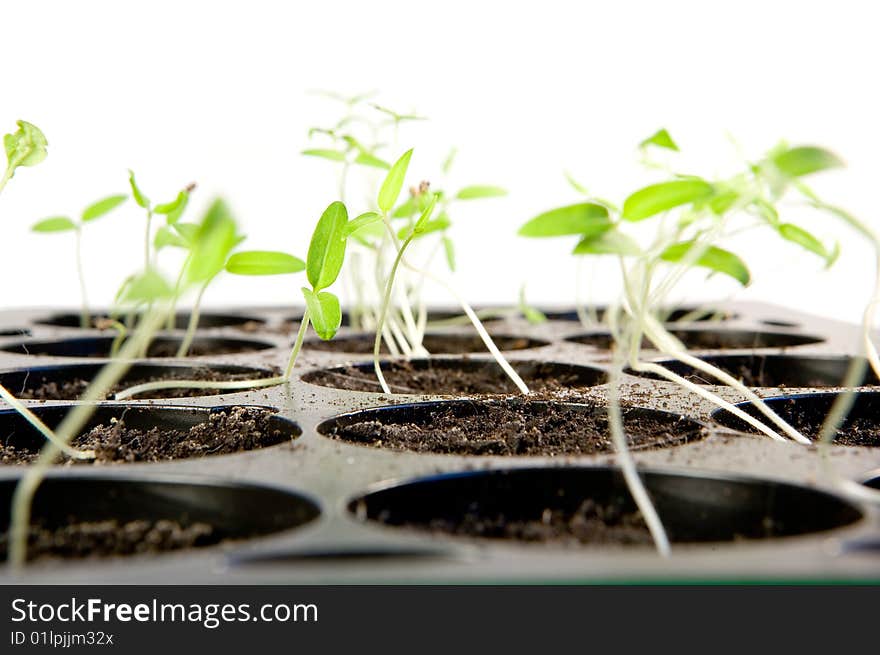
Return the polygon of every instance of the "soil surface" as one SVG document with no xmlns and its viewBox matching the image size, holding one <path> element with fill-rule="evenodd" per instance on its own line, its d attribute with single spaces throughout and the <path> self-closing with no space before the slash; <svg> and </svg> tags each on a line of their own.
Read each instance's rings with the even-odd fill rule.
<svg viewBox="0 0 880 655">
<path fill-rule="evenodd" d="M 116 520 L 76 522 L 60 527 L 31 526 L 28 537 L 28 561 L 47 557 L 78 558 L 164 552 L 214 544 L 220 540 L 213 527 L 205 523 L 195 523 L 185 526 L 173 520 L 136 520 L 122 523 Z M 8 535 L 8 531 L 0 533 L 0 561 L 7 559 Z"/>
<path fill-rule="evenodd" d="M 281 443 L 289 438 L 289 434 L 271 423 L 272 412 L 262 409 L 236 407 L 231 409 L 209 413 L 205 421 L 190 428 L 175 429 L 159 427 L 141 429 L 126 427 L 124 413 L 120 420 L 98 425 L 73 440 L 72 445 L 80 449 L 95 450 L 96 456 L 94 461 L 65 460 L 75 464 L 109 463 L 155 462 L 233 453 L 256 449 Z M 37 457 L 38 451 L 16 447 L 12 439 L 8 436 L 0 448 L 0 464 L 28 464 Z"/>
<path fill-rule="evenodd" d="M 346 425 L 334 425 L 326 432 L 326 436 L 364 445 L 404 451 L 465 455 L 549 456 L 566 455 L 586 455 L 615 452 L 604 407 L 596 407 L 522 401 L 501 402 L 443 403 L 421 408 L 415 416 L 406 408 L 370 414 L 368 419 Z M 635 450 L 653 449 L 677 445 L 702 438 L 702 431 L 693 423 L 673 415 L 650 414 L 636 410 L 624 409 L 624 424 L 631 448 Z"/>
<path fill-rule="evenodd" d="M 409 361 L 383 363 L 383 373 L 391 391 L 397 393 L 430 395 L 477 394 L 503 394 L 518 393 L 518 388 L 494 361 L 479 366 L 452 366 L 448 365 L 426 366 L 417 366 Z M 547 363 L 527 367 L 518 372 L 532 391 L 544 392 L 565 389 L 583 388 L 598 383 L 573 370 Z M 333 369 L 327 369 L 307 374 L 303 379 L 310 383 L 349 391 L 382 392 L 381 386 L 372 367 L 347 366 Z"/>
<path fill-rule="evenodd" d="M 689 350 L 721 350 L 767 348 L 782 348 L 818 342 L 822 340 L 798 334 L 760 332 L 700 330 L 671 330 L 671 334 L 680 340 Z M 603 350 L 610 350 L 613 344 L 613 339 L 609 333 L 598 332 L 571 337 L 567 340 Z M 653 351 L 654 347 L 647 339 L 643 338 L 640 348 Z"/>
<path fill-rule="evenodd" d="M 833 443 L 836 445 L 847 446 L 880 447 L 880 423 L 875 416 L 851 415 L 838 431 Z M 805 407 L 796 409 L 793 413 L 788 407 L 784 409 L 781 414 L 792 426 L 809 439 L 815 441 L 819 436 L 826 412 L 817 412 L 814 408 Z M 744 422 L 737 425 L 737 429 L 752 433 L 759 432 Z M 756 411 L 748 411 L 759 418 L 765 418 Z"/>
<path fill-rule="evenodd" d="M 232 381 L 252 379 L 256 377 L 268 377 L 280 373 L 280 369 L 267 374 L 250 372 L 229 372 L 207 368 L 199 368 L 178 372 L 173 369 L 167 369 L 167 374 L 143 377 L 133 377 L 113 387 L 104 399 L 112 399 L 114 394 L 136 385 L 152 382 L 180 379 L 204 381 Z M 47 401 L 58 400 L 78 400 L 91 383 L 90 379 L 79 378 L 60 382 L 52 381 L 44 381 L 39 385 L 17 390 L 18 399 Z M 219 395 L 227 392 L 215 389 L 176 388 L 178 389 L 165 389 L 136 395 L 132 399 L 157 399 L 180 398 Z M 34 381 L 39 381 L 36 375 Z"/>
<path fill-rule="evenodd" d="M 220 339 L 199 340 L 195 339 L 188 351 L 187 357 L 244 353 L 255 351 L 254 347 L 246 342 L 231 341 Z M 174 341 L 154 341 L 150 346 L 147 353 L 147 357 L 160 358 L 177 357 L 178 343 Z"/>
<path fill-rule="evenodd" d="M 404 524 L 447 534 L 472 537 L 515 540 L 538 543 L 644 545 L 650 546 L 654 541 L 639 511 L 626 511 L 619 506 L 599 504 L 587 498 L 575 512 L 546 508 L 541 516 L 530 520 L 509 518 L 503 514 L 485 516 L 476 511 L 465 514 L 460 520 L 436 519 L 425 525 Z"/>
<path fill-rule="evenodd" d="M 435 334 L 427 334 L 423 340 L 423 346 L 430 354 L 462 354 L 486 352 L 486 347 L 479 335 Z M 306 342 L 306 347 L 314 350 L 358 354 L 373 354 L 375 335 L 358 335 L 356 336 L 341 336 L 330 341 L 316 340 L 310 340 Z M 500 351 L 519 350 L 544 346 L 544 342 L 525 337 L 501 336 L 492 335 L 492 339 Z M 380 352 L 384 354 L 389 353 L 383 340 Z"/>
</svg>

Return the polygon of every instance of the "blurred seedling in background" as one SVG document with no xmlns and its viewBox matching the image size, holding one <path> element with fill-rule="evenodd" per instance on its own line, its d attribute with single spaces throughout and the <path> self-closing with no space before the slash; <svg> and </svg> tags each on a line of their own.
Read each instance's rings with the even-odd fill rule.
<svg viewBox="0 0 880 655">
<path fill-rule="evenodd" d="M 572 254 L 586 257 L 613 256 L 619 261 L 623 290 L 621 298 L 606 312 L 605 320 L 614 340 L 614 356 L 609 393 L 610 426 L 627 481 L 662 553 L 670 549 L 664 530 L 642 486 L 628 452 L 621 419 L 617 388 L 624 366 L 669 380 L 729 411 L 765 435 L 780 441 L 790 439 L 806 445 L 811 442 L 766 406 L 756 394 L 731 375 L 690 354 L 680 340 L 667 330 L 663 318 L 669 295 L 686 273 L 699 269 L 733 278 L 743 287 L 751 282 L 751 273 L 742 257 L 717 245 L 726 238 L 748 230 L 762 229 L 821 258 L 826 267 L 832 265 L 840 252 L 837 245 L 829 247 L 803 227 L 781 220 L 782 200 L 791 191 L 829 215 L 839 217 L 877 244 L 870 231 L 853 217 L 823 202 L 801 181 L 804 176 L 842 166 L 841 160 L 828 150 L 812 146 L 791 147 L 783 143 L 732 177 L 715 180 L 689 174 L 674 174 L 657 165 L 667 179 L 636 190 L 619 206 L 597 198 L 547 211 L 524 224 L 518 234 L 528 237 L 572 237 L 577 239 Z M 746 413 L 708 389 L 640 356 L 646 340 L 653 348 L 680 361 L 736 391 L 752 402 L 774 428 Z M 658 148 L 677 151 L 678 146 L 664 129 L 642 142 L 641 149 Z M 627 231 L 638 223 L 654 228 L 645 246 Z M 864 371 L 864 358 L 857 358 L 844 384 L 851 387 Z M 874 361 L 877 357 L 868 335 L 862 344 Z M 823 434 L 833 434 L 843 417 L 838 414 L 833 427 Z M 873 323 L 866 311 L 866 330 Z"/>
<path fill-rule="evenodd" d="M 352 181 L 350 172 L 356 168 L 365 172 L 358 188 L 367 196 L 367 211 L 357 217 L 350 228 L 351 252 L 346 271 L 350 321 L 353 327 L 367 331 L 378 330 L 392 356 L 423 356 L 428 354 L 423 345 L 428 319 L 424 290 L 425 281 L 434 278 L 427 273 L 442 250 L 449 271 L 456 269 L 456 250 L 450 229 L 453 225 L 451 214 L 457 203 L 504 196 L 507 192 L 496 185 L 469 185 L 449 194 L 439 185 L 425 181 L 412 185 L 401 200 L 402 178 L 392 203 L 381 206 L 380 188 L 388 179 L 406 171 L 409 164 L 409 154 L 397 160 L 395 172 L 386 158 L 386 153 L 395 151 L 397 139 L 402 126 L 426 119 L 415 113 L 399 113 L 371 102 L 368 95 L 344 98 L 329 93 L 345 107 L 343 117 L 332 126 L 311 128 L 309 135 L 315 146 L 304 151 L 305 155 L 329 160 L 339 167 L 339 196 L 346 203 Z M 419 267 L 409 263 L 393 270 L 400 279 L 389 302 L 385 303 L 385 293 L 389 286 L 389 263 L 397 257 L 400 246 L 412 234 L 413 250 L 408 257 L 424 257 Z M 440 168 L 443 176 L 449 173 L 457 154 L 452 149 Z M 430 217 L 415 231 L 415 224 L 433 204 Z M 453 322 L 464 323 L 472 321 L 466 314 Z M 485 315 L 492 317 L 500 310 L 489 310 Z M 386 316 L 381 319 L 382 307 L 387 304 Z M 537 318 L 538 312 L 528 312 L 529 317 Z M 385 178 L 376 175 L 380 170 L 385 170 Z"/>
<path fill-rule="evenodd" d="M 35 232 L 46 233 L 73 232 L 75 237 L 74 247 L 75 251 L 76 272 L 79 281 L 81 301 L 80 318 L 81 327 L 86 328 L 91 326 L 91 314 L 89 308 L 87 289 L 84 273 L 82 257 L 82 232 L 86 224 L 105 216 L 124 203 L 128 199 L 126 194 L 118 194 L 105 197 L 86 207 L 80 215 L 79 220 L 75 220 L 67 216 L 55 216 L 43 219 L 34 224 L 31 229 Z"/>
<path fill-rule="evenodd" d="M 17 121 L 18 129 L 14 132 L 4 135 L 3 141 L 7 160 L 7 165 L 3 176 L 0 180 L 0 192 L 2 192 L 9 180 L 13 178 L 18 168 L 24 166 L 33 166 L 43 161 L 47 155 L 47 140 L 41 130 L 34 125 L 25 121 Z M 56 445 L 59 450 L 72 459 L 88 459 L 95 455 L 88 451 L 81 451 L 70 447 L 56 438 L 55 434 L 32 412 L 4 387 L 0 384 L 0 397 L 17 412 L 38 432 L 45 438 Z"/>
<path fill-rule="evenodd" d="M 0 193 L 10 181 L 19 167 L 28 167 L 36 165 L 43 161 L 47 155 L 47 139 L 39 128 L 28 122 L 19 119 L 17 123 L 18 128 L 15 132 L 6 134 L 3 139 L 4 148 L 7 160 L 7 164 L 3 175 L 0 179 Z"/>
<path fill-rule="evenodd" d="M 10 529 L 9 562 L 14 568 L 23 565 L 26 559 L 28 530 L 33 495 L 50 467 L 62 453 L 68 456 L 90 459 L 95 454 L 73 450 L 69 444 L 82 430 L 95 411 L 98 402 L 106 398 L 109 392 L 129 370 L 134 360 L 145 352 L 156 332 L 166 320 L 176 298 L 192 290 L 202 289 L 226 264 L 231 246 L 239 240 L 236 223 L 226 203 L 216 198 L 195 226 L 189 245 L 189 254 L 179 288 L 175 287 L 152 265 L 129 279 L 119 297 L 122 308 L 137 308 L 142 312 L 135 328 L 122 344 L 117 355 L 102 367 L 80 398 L 80 402 L 73 406 L 54 431 L 46 429 L 47 441 L 34 464 L 28 469 L 17 486 L 13 499 Z"/>
</svg>

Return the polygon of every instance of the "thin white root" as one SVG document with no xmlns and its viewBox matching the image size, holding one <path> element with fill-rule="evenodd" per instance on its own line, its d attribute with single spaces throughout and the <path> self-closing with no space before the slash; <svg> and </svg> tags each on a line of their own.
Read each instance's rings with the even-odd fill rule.
<svg viewBox="0 0 880 655">
<path fill-rule="evenodd" d="M 726 372 L 698 358 L 688 354 L 677 346 L 676 340 L 665 338 L 663 327 L 652 318 L 648 318 L 646 336 L 664 351 L 676 359 L 717 379 L 741 393 L 763 414 L 779 427 L 783 432 L 793 440 L 804 445 L 810 445 L 812 442 L 804 436 L 770 408 L 763 400 L 741 382 Z"/>
<path fill-rule="evenodd" d="M 620 406 L 618 389 L 621 364 L 617 361 L 613 366 L 609 382 L 608 397 L 609 404 L 608 411 L 610 430 L 625 481 L 649 529 L 658 552 L 663 557 L 669 557 L 671 553 L 670 543 L 665 529 L 653 503 L 650 498 L 639 475 L 626 440 Z"/>
<path fill-rule="evenodd" d="M 637 361 L 630 363 L 631 367 L 638 372 L 649 372 L 663 377 L 682 386 L 703 398 L 710 401 L 734 415 L 769 437 L 777 441 L 786 442 L 787 440 L 768 427 L 733 404 L 724 400 L 715 394 L 697 385 L 657 364 Z"/>
<path fill-rule="evenodd" d="M 243 389 L 255 389 L 278 385 L 288 380 L 283 376 L 275 376 L 270 378 L 265 378 L 245 380 L 228 381 L 174 380 L 158 381 L 136 385 L 125 389 L 114 395 L 114 400 L 121 400 L 128 399 L 140 394 L 144 393 L 177 388 L 196 389 L 234 390 Z"/>
<path fill-rule="evenodd" d="M 91 460 L 95 458 L 95 452 L 92 450 L 80 450 L 72 447 L 63 441 L 31 411 L 4 387 L 0 384 L 0 397 L 25 419 L 33 427 L 45 438 L 59 449 L 63 454 L 72 459 L 79 460 Z"/>
</svg>

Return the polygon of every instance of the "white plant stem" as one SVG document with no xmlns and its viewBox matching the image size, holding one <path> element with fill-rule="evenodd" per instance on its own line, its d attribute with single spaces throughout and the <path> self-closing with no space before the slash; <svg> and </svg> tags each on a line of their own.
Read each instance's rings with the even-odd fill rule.
<svg viewBox="0 0 880 655">
<path fill-rule="evenodd" d="M 804 436 L 766 405 L 763 400 L 741 382 L 721 369 L 689 354 L 684 350 L 680 348 L 677 342 L 653 316 L 647 316 L 644 324 L 645 330 L 645 335 L 661 350 L 679 361 L 699 370 L 717 379 L 739 392 L 788 436 L 793 440 L 804 445 L 810 445 L 811 441 Z"/>
<path fill-rule="evenodd" d="M 59 439 L 51 429 L 47 426 L 26 406 L 4 387 L 0 384 L 0 397 L 25 419 L 28 423 L 50 442 L 54 444 L 64 455 L 72 459 L 81 460 L 89 460 L 94 459 L 96 453 L 92 450 L 80 450 L 72 447 Z"/>
<path fill-rule="evenodd" d="M 58 443 L 67 444 L 81 431 L 93 414 L 97 406 L 95 403 L 104 399 L 110 390 L 129 370 L 132 360 L 150 341 L 154 333 L 165 319 L 166 311 L 154 311 L 143 318 L 134 334 L 123 346 L 117 358 L 105 365 L 91 383 L 77 404 L 68 413 L 55 431 Z M 22 477 L 16 487 L 12 501 L 8 560 L 11 567 L 16 570 L 25 564 L 27 552 L 27 538 L 33 497 L 48 469 L 62 451 L 53 439 L 45 444 L 37 459 Z"/>
<path fill-rule="evenodd" d="M 620 351 L 617 351 L 610 375 L 608 390 L 608 408 L 609 426 L 617 457 L 627 486 L 650 531 L 658 553 L 664 557 L 670 556 L 671 550 L 668 536 L 654 505 L 649 496 L 639 475 L 627 442 L 620 405 L 619 388 L 622 363 Z"/>
</svg>

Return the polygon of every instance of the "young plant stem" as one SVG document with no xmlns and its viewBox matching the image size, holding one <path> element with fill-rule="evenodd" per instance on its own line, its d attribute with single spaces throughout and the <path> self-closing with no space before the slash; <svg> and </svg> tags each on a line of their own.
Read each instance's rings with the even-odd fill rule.
<svg viewBox="0 0 880 655">
<path fill-rule="evenodd" d="M 191 346 L 199 323 L 201 302 L 205 292 L 213 278 L 211 278 L 204 283 L 198 292 L 193 306 L 191 310 L 186 332 L 176 354 L 178 358 L 186 357 Z"/>
<path fill-rule="evenodd" d="M 309 310 L 306 308 L 303 314 L 294 344 L 285 371 L 284 378 L 285 382 L 291 378 L 296 362 L 303 343 L 304 339 L 310 320 Z"/>
<path fill-rule="evenodd" d="M 671 553 L 669 540 L 661 520 L 639 475 L 627 443 L 620 404 L 619 387 L 623 364 L 622 352 L 617 350 L 609 377 L 608 398 L 608 414 L 610 431 L 622 472 L 628 488 L 649 529 L 659 554 L 667 558 Z"/>
<path fill-rule="evenodd" d="M 406 249 L 415 237 L 415 233 L 412 231 L 405 241 L 399 247 L 387 280 L 382 301 L 374 343 L 373 354 L 373 359 L 374 369 L 378 380 L 384 393 L 389 395 L 392 393 L 386 381 L 382 371 L 379 358 L 381 345 L 382 333 L 385 323 L 390 303 L 396 274 Z"/>
<path fill-rule="evenodd" d="M 8 557 L 9 565 L 17 570 L 25 564 L 27 552 L 27 540 L 33 496 L 49 468 L 55 461 L 61 451 L 58 443 L 67 445 L 82 430 L 97 408 L 96 402 L 103 400 L 109 391 L 128 371 L 134 358 L 151 339 L 165 317 L 164 311 L 154 311 L 143 318 L 134 334 L 122 347 L 119 358 L 113 360 L 104 366 L 86 390 L 80 400 L 68 413 L 55 431 L 56 440 L 47 441 L 35 462 L 24 474 L 16 487 L 12 501 Z"/>
<path fill-rule="evenodd" d="M 575 288 L 575 306 L 576 314 L 582 326 L 589 328 L 591 321 L 583 302 L 582 286 L 583 266 L 584 257 L 576 257 Z"/>
<path fill-rule="evenodd" d="M 0 192 L 2 192 L 8 182 L 12 177 L 13 173 L 13 169 L 9 166 L 5 171 L 3 175 L 0 179 Z"/>
<path fill-rule="evenodd" d="M 4 387 L 0 384 L 0 397 L 25 419 L 35 429 L 50 442 L 51 442 L 66 456 L 72 459 L 79 460 L 87 460 L 94 459 L 96 453 L 91 450 L 81 450 L 74 448 L 63 442 L 31 411 Z"/>
<path fill-rule="evenodd" d="M 265 378 L 259 378 L 243 380 L 227 381 L 177 380 L 156 381 L 133 386 L 115 394 L 114 399 L 119 400 L 128 399 L 143 393 L 177 388 L 231 390 L 263 388 L 289 382 L 299 355 L 310 320 L 308 309 L 306 309 L 303 315 L 284 375 Z"/>
<path fill-rule="evenodd" d="M 171 301 L 170 309 L 166 323 L 166 329 L 173 330 L 176 324 L 176 311 L 179 300 L 183 282 L 189 263 L 192 257 L 191 251 L 187 256 L 175 282 L 174 294 Z"/>
<path fill-rule="evenodd" d="M 78 225 L 75 231 L 75 250 L 76 266 L 80 289 L 81 306 L 80 317 L 80 327 L 85 329 L 89 327 L 91 322 L 91 317 L 88 304 L 86 287 L 82 257 L 81 245 L 82 227 Z"/>
<path fill-rule="evenodd" d="M 712 376 L 741 393 L 763 414 L 779 427 L 783 432 L 793 440 L 804 445 L 811 445 L 810 441 L 766 405 L 763 400 L 741 382 L 726 372 L 698 358 L 688 354 L 679 347 L 676 339 L 652 316 L 646 315 L 642 326 L 648 339 L 664 352 L 670 355 L 679 361 Z"/>
<path fill-rule="evenodd" d="M 517 387 L 522 394 L 530 394 L 528 387 L 522 379 L 499 350 L 481 322 L 476 313 L 467 301 L 450 285 L 440 278 L 426 271 L 414 267 L 404 259 L 402 259 L 403 265 L 410 270 L 427 278 L 445 289 L 459 304 L 471 322 L 489 352 L 502 369 Z"/>
<path fill-rule="evenodd" d="M 151 267 L 151 226 L 153 215 L 152 207 L 147 207 L 147 216 L 144 247 L 144 262 L 145 270 L 149 270 Z"/>
</svg>

